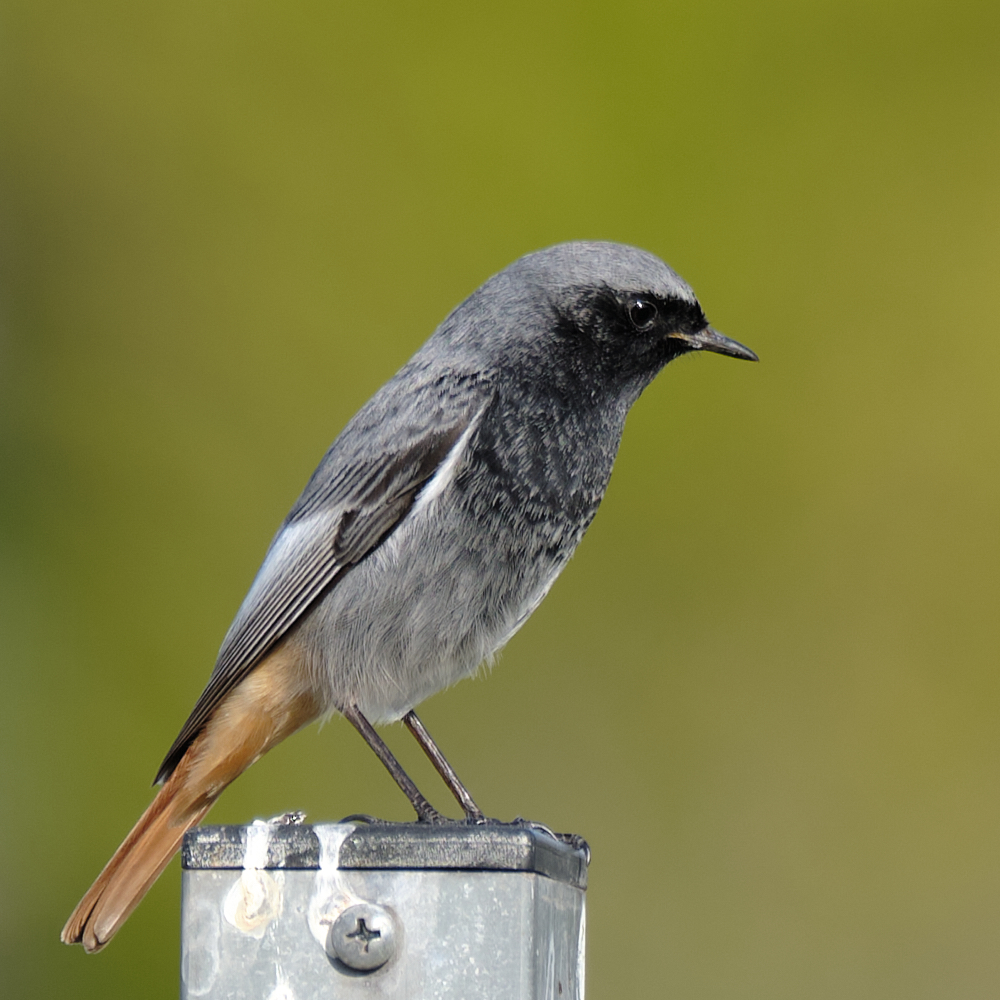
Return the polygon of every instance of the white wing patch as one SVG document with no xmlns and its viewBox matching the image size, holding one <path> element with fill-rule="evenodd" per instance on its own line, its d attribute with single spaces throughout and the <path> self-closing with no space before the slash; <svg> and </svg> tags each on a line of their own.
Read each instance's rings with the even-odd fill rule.
<svg viewBox="0 0 1000 1000">
<path fill-rule="evenodd" d="M 410 518 L 420 513 L 439 496 L 454 478 L 455 470 L 467 447 L 472 435 L 477 428 L 486 407 L 485 403 L 475 415 L 465 430 L 452 447 L 435 473 L 422 488 L 409 514 Z"/>
</svg>

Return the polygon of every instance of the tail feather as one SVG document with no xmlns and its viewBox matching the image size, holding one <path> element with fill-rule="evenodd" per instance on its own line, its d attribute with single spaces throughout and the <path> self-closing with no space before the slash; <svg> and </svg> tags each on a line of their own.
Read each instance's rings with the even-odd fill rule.
<svg viewBox="0 0 1000 1000">
<path fill-rule="evenodd" d="M 323 706 L 286 646 L 266 659 L 222 702 L 141 817 L 72 913 L 60 935 L 64 944 L 82 943 L 88 953 L 99 951 L 108 943 L 172 859 L 186 831 L 202 820 L 226 786 L 275 744 L 319 716 Z"/>
<path fill-rule="evenodd" d="M 182 778 L 182 768 L 178 768 L 162 788 L 75 909 L 63 929 L 61 939 L 65 944 L 82 943 L 88 954 L 101 950 L 121 926 L 168 864 L 179 847 L 185 832 L 201 820 L 214 802 L 214 797 L 199 806 L 185 805 L 182 785 L 175 779 Z"/>
</svg>

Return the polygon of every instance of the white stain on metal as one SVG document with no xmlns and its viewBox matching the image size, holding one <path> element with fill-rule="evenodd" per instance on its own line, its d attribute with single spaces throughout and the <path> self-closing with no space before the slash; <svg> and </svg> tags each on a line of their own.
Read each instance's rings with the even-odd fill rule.
<svg viewBox="0 0 1000 1000">
<path fill-rule="evenodd" d="M 276 986 L 268 996 L 266 1000 L 295 1000 L 295 995 L 291 986 L 287 981 L 279 965 L 276 970 L 277 982 Z"/>
<path fill-rule="evenodd" d="M 246 831 L 246 846 L 241 875 L 226 895 L 223 905 L 223 914 L 228 923 L 243 933 L 258 939 L 262 938 L 271 922 L 281 916 L 284 878 L 284 872 L 278 871 L 273 874 L 265 870 L 272 822 L 257 820 Z"/>
<path fill-rule="evenodd" d="M 340 913 L 349 906 L 362 901 L 348 886 L 339 867 L 340 850 L 344 842 L 355 828 L 355 824 L 317 824 L 313 828 L 320 845 L 319 869 L 315 877 L 314 889 L 309 900 L 308 921 L 311 933 L 320 946 L 325 948 L 330 927 Z"/>
<path fill-rule="evenodd" d="M 577 953 L 577 999 L 584 1000 L 585 986 L 585 954 L 586 932 L 586 902 L 585 897 L 581 902 L 581 907 Z"/>
</svg>

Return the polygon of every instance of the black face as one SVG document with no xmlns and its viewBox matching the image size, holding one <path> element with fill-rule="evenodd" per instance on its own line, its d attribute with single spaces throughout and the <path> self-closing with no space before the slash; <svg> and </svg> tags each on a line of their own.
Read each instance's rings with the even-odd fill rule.
<svg viewBox="0 0 1000 1000">
<path fill-rule="evenodd" d="M 697 334 L 709 325 L 699 304 L 686 299 L 660 297 L 649 293 L 620 291 L 605 287 L 600 289 L 583 291 L 572 308 L 560 314 L 558 325 L 560 334 L 571 342 L 581 361 L 597 366 L 607 374 L 615 374 L 627 379 L 653 375 L 671 359 L 692 349 L 692 345 L 669 334 Z"/>
<path fill-rule="evenodd" d="M 700 332 L 708 326 L 708 321 L 698 303 L 680 299 L 661 299 L 651 295 L 630 295 L 621 302 L 614 303 L 618 306 L 617 312 L 623 312 L 634 331 L 641 333 L 659 332 L 665 335 L 672 332 L 681 332 L 691 334 Z"/>
</svg>

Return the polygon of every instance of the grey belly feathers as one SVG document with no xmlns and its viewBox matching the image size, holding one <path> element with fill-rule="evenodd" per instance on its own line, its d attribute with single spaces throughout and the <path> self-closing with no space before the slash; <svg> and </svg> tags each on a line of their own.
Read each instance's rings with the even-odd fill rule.
<svg viewBox="0 0 1000 1000">
<path fill-rule="evenodd" d="M 423 487 L 410 510 L 388 538 L 323 596 L 290 636 L 309 655 L 311 670 L 328 694 L 328 714 L 352 701 L 373 724 L 395 721 L 432 694 L 472 674 L 502 648 L 537 607 L 572 554 L 588 522 L 574 524 L 559 516 L 531 523 L 516 517 L 502 492 L 485 493 L 482 477 L 468 476 L 476 457 L 472 442 L 482 418 L 481 412 L 458 440 L 434 476 Z M 483 532 L 477 511 L 493 511 L 490 532 Z"/>
</svg>

